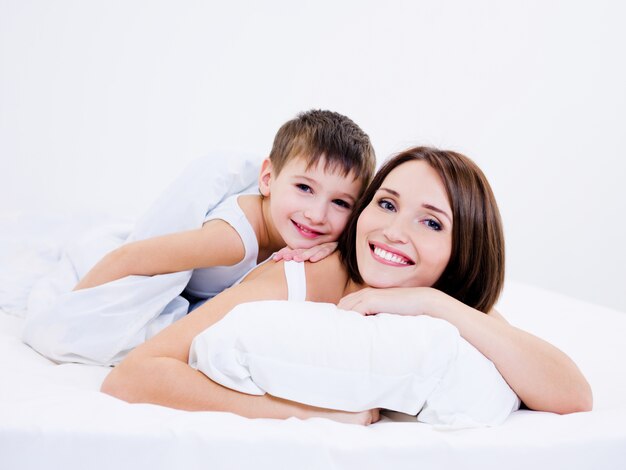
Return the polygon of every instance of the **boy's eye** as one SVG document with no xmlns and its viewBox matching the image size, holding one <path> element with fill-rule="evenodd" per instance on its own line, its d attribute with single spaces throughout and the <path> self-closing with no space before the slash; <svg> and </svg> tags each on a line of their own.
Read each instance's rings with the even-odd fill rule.
<svg viewBox="0 0 626 470">
<path fill-rule="evenodd" d="M 334 204 L 343 208 L 350 209 L 351 207 L 350 203 L 349 203 L 346 201 L 340 199 L 336 199 L 332 201 Z"/>
<path fill-rule="evenodd" d="M 395 207 L 392 202 L 386 199 L 382 199 L 378 201 L 379 208 L 380 207 L 384 210 L 391 211 L 395 212 Z"/>
<path fill-rule="evenodd" d="M 425 219 L 424 224 L 429 228 L 436 231 L 440 231 L 442 230 L 442 226 L 441 225 L 437 220 L 433 219 Z"/>
<path fill-rule="evenodd" d="M 312 192 L 312 188 L 306 184 L 300 183 L 295 185 L 300 190 L 304 192 Z"/>
</svg>

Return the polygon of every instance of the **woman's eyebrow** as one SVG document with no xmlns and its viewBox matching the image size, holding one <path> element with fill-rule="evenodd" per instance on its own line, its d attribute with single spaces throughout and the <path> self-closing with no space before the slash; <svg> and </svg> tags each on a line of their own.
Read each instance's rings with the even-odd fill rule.
<svg viewBox="0 0 626 470">
<path fill-rule="evenodd" d="M 422 206 L 424 208 L 441 214 L 446 217 L 449 221 L 452 224 L 452 220 L 449 214 L 445 211 L 431 204 L 425 203 L 423 203 Z M 389 193 L 394 196 L 399 198 L 400 194 L 396 191 L 388 188 L 381 187 L 378 189 Z"/>
<path fill-rule="evenodd" d="M 396 191 L 388 188 L 380 187 L 379 190 L 385 191 L 391 194 L 396 197 L 400 197 L 400 194 Z"/>
<path fill-rule="evenodd" d="M 451 224 L 452 222 L 451 217 L 449 216 L 447 212 L 434 206 L 430 204 L 422 204 L 422 207 L 433 211 L 441 214 L 446 217 L 449 221 Z"/>
</svg>

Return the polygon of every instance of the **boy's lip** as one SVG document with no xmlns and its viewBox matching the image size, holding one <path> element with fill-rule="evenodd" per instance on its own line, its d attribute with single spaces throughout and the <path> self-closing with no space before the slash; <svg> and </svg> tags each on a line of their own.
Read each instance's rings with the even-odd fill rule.
<svg viewBox="0 0 626 470">
<path fill-rule="evenodd" d="M 317 238 L 323 235 L 325 235 L 324 234 L 315 230 L 314 230 L 307 226 L 299 223 L 293 220 L 291 220 L 291 221 L 296 229 L 303 237 L 311 239 Z"/>
<path fill-rule="evenodd" d="M 371 255 L 377 262 L 396 267 L 403 267 L 415 265 L 415 263 L 412 259 L 402 252 L 387 245 L 379 242 L 368 241 Z M 381 253 L 377 253 L 374 251 L 382 251 L 393 255 L 396 259 L 387 259 L 381 256 Z"/>
</svg>

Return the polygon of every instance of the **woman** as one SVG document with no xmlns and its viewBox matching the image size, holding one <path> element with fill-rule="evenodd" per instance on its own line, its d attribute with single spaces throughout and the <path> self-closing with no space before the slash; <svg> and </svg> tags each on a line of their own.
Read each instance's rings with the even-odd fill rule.
<svg viewBox="0 0 626 470">
<path fill-rule="evenodd" d="M 494 363 L 507 382 L 529 408 L 560 413 L 589 410 L 591 406 L 591 392 L 588 384 L 574 363 L 560 351 L 542 340 L 511 326 L 492 308 L 502 288 L 504 268 L 504 245 L 500 220 L 494 197 L 483 174 L 472 161 L 457 153 L 419 147 L 402 152 L 381 168 L 352 215 L 340 244 L 340 252 L 314 264 L 306 263 L 306 300 L 336 303 L 341 307 L 369 314 L 386 311 L 409 315 L 426 314 L 444 319 L 456 326 L 462 336 Z M 245 395 L 220 386 L 187 364 L 190 345 L 195 336 L 221 318 L 239 303 L 257 300 L 288 299 L 288 290 L 283 263 L 269 263 L 254 269 L 242 283 L 224 292 L 133 351 L 104 381 L 102 391 L 130 402 L 148 402 L 188 410 L 230 411 L 247 417 L 300 418 L 321 416 L 342 421 L 368 424 L 378 419 L 378 412 L 350 413 L 320 409 L 272 397 Z"/>
</svg>

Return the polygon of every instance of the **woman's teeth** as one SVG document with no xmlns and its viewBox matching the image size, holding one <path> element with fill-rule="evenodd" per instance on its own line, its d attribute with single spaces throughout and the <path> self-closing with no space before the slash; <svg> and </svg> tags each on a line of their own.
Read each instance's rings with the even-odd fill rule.
<svg viewBox="0 0 626 470">
<path fill-rule="evenodd" d="M 378 247 L 374 247 L 374 253 L 378 256 L 388 261 L 394 262 L 400 264 L 408 265 L 410 263 L 406 259 L 395 254 L 386 251 Z"/>
</svg>

